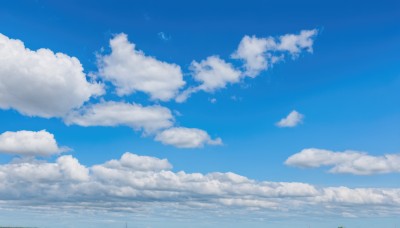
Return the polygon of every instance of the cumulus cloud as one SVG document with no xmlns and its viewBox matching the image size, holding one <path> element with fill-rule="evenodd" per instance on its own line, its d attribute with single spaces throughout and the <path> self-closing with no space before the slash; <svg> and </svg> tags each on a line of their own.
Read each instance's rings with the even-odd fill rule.
<svg viewBox="0 0 400 228">
<path fill-rule="evenodd" d="M 204 174 L 198 173 L 174 172 L 168 160 L 147 156 L 142 156 L 129 153 L 124 153 L 121 158 L 89 167 L 80 164 L 78 160 L 70 156 L 61 156 L 54 162 L 35 160 L 15 162 L 0 165 L 0 207 L 9 207 L 11 201 L 20 208 L 62 208 L 64 213 L 69 210 L 76 210 L 133 212 L 145 215 L 162 207 L 184 210 L 192 209 L 209 210 L 219 214 L 232 210 L 239 209 L 244 216 L 247 208 L 250 214 L 263 212 L 284 212 L 284 214 L 298 214 L 304 212 L 313 213 L 336 214 L 340 217 L 343 213 L 364 216 L 382 214 L 400 215 L 400 189 L 331 187 L 320 188 L 306 183 L 257 181 L 231 172 L 225 173 L 216 172 Z M 162 210 L 161 213 L 166 213 L 170 210 Z"/>
<path fill-rule="evenodd" d="M 62 53 L 55 53 L 48 49 L 31 50 L 25 47 L 23 42 L 16 39 L 12 39 L 0 34 L 0 109 L 14 109 L 25 115 L 32 116 L 38 116 L 47 118 L 64 116 L 71 109 L 79 107 L 92 96 L 103 94 L 103 89 L 102 85 L 92 82 L 88 82 L 82 66 L 78 59 Z"/>
<path fill-rule="evenodd" d="M 43 187 L 49 187 L 54 189 L 48 189 L 44 191 L 55 191 L 55 188 L 63 188 L 60 186 L 56 186 L 64 183 L 67 185 L 72 185 L 77 182 L 83 182 L 89 180 L 89 169 L 80 164 L 78 160 L 70 155 L 66 155 L 58 158 L 54 164 L 39 160 L 23 161 L 0 165 L 0 178 L 6 186 L 0 187 L 0 194 L 2 199 L 11 199 L 19 195 L 27 197 L 40 194 L 40 191 L 44 190 Z M 15 188 L 15 192 L 4 193 L 9 188 Z M 22 185 L 30 183 L 30 188 L 23 188 Z M 54 192 L 52 194 L 62 199 L 63 195 L 55 195 L 58 193 Z M 58 189 L 60 194 L 62 190 Z M 66 194 L 71 194 L 67 192 L 63 192 Z"/>
<path fill-rule="evenodd" d="M 11 154 L 15 155 L 28 156 L 49 156 L 63 152 L 70 150 L 66 147 L 59 147 L 53 135 L 45 130 L 37 131 L 31 131 L 21 130 L 23 131 L 12 132 L 8 131 L 0 134 L 0 153 Z"/>
<path fill-rule="evenodd" d="M 159 159 L 154 157 L 146 156 L 141 156 L 127 152 L 123 154 L 119 160 L 111 160 L 105 163 L 103 166 L 109 168 L 122 170 L 127 169 L 127 170 L 148 171 L 154 171 L 171 170 L 173 166 L 169 163 L 167 159 Z"/>
<path fill-rule="evenodd" d="M 357 175 L 367 175 L 400 172 L 400 154 L 388 154 L 381 156 L 373 156 L 363 152 L 353 151 L 335 152 L 327 150 L 312 148 L 305 149 L 300 152 L 289 157 L 285 162 L 286 165 L 304 168 L 314 168 L 324 166 L 329 166 L 333 167 L 328 172 L 335 173 L 345 173 Z"/>
<path fill-rule="evenodd" d="M 121 125 L 130 127 L 136 130 L 143 130 L 148 133 L 154 132 L 161 129 L 173 126 L 174 117 L 169 109 L 158 105 L 148 106 L 143 106 L 139 104 L 134 104 L 118 102 L 103 102 L 97 104 L 89 105 L 69 113 L 64 119 L 65 123 L 69 125 L 73 124 L 81 126 L 121 126 Z"/>
<path fill-rule="evenodd" d="M 179 148 L 197 148 L 202 147 L 206 144 L 211 145 L 222 145 L 222 141 L 221 138 L 211 139 L 208 133 L 203 130 L 195 128 L 176 127 L 170 128 L 163 131 L 157 134 L 155 140 L 159 141 L 167 145 L 172 145 Z"/>
<path fill-rule="evenodd" d="M 165 101 L 169 100 L 175 97 L 181 87 L 185 85 L 180 66 L 160 61 L 153 57 L 147 56 L 141 51 L 136 49 L 135 44 L 129 42 L 126 34 L 120 33 L 110 40 L 111 54 L 102 56 L 99 56 L 99 73 L 102 78 L 112 83 L 116 88 L 117 94 L 121 96 L 131 94 L 137 91 L 140 91 L 148 94 L 153 100 L 157 99 Z"/>
<path fill-rule="evenodd" d="M 314 40 L 313 39 L 316 34 L 317 34 L 317 29 L 312 29 L 314 30 L 303 30 L 298 34 L 288 34 L 284 35 L 279 38 L 280 41 L 276 48 L 277 50 L 290 52 L 293 55 L 297 55 L 303 50 L 310 52 L 314 51 L 313 50 L 313 44 Z"/>
<path fill-rule="evenodd" d="M 282 119 L 278 122 L 275 124 L 279 127 L 294 127 L 301 123 L 302 123 L 304 117 L 305 116 L 295 110 L 294 110 L 288 114 L 288 116 Z"/>
<path fill-rule="evenodd" d="M 89 180 L 89 169 L 88 169 L 84 166 L 80 164 L 78 160 L 70 155 L 65 155 L 67 156 L 62 156 L 58 158 L 55 165 L 56 172 L 62 175 L 60 178 L 65 178 L 66 180 L 81 181 L 85 181 Z"/>
<path fill-rule="evenodd" d="M 217 56 L 211 56 L 204 60 L 199 63 L 195 61 L 192 62 L 190 68 L 192 70 L 194 79 L 201 83 L 199 89 L 210 92 L 217 90 L 215 89 L 223 88 L 229 83 L 235 83 L 240 80 L 241 72 L 237 70 L 235 70 L 231 63 L 227 63 L 221 59 Z"/>
<path fill-rule="evenodd" d="M 272 54 L 266 53 L 267 51 L 275 48 L 276 46 L 275 40 L 272 38 L 258 38 L 254 36 L 250 37 L 251 36 L 244 36 L 241 41 L 238 48 L 232 55 L 232 59 L 242 59 L 245 63 L 246 75 L 253 77 L 257 76 L 261 71 L 267 69 L 269 65 L 268 60 L 272 58 Z"/>
<path fill-rule="evenodd" d="M 313 47 L 314 38 L 317 33 L 316 29 L 312 30 L 303 30 L 298 34 L 288 34 L 281 36 L 278 38 L 269 37 L 265 38 L 259 38 L 255 36 L 245 36 L 241 41 L 236 51 L 230 56 L 234 59 L 239 59 L 244 61 L 244 66 L 245 70 L 244 74 L 250 77 L 255 77 L 262 71 L 267 69 L 277 62 L 283 60 L 285 56 L 289 55 L 295 58 L 303 51 L 313 52 Z"/>
<path fill-rule="evenodd" d="M 192 71 L 193 78 L 201 84 L 199 86 L 190 88 L 183 92 L 177 97 L 176 101 L 181 102 L 187 99 L 190 94 L 202 90 L 208 92 L 213 92 L 218 89 L 223 88 L 229 83 L 235 83 L 239 82 L 242 75 L 240 71 L 235 69 L 232 64 L 228 63 L 221 59 L 217 56 L 211 56 L 206 59 L 199 62 L 193 61 L 190 66 L 190 70 Z"/>
</svg>

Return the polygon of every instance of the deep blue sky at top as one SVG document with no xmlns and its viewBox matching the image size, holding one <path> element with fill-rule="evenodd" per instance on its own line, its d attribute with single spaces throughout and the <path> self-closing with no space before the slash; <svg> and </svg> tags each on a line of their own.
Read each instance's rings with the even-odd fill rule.
<svg viewBox="0 0 400 228">
<path fill-rule="evenodd" d="M 286 167 L 282 164 L 287 157 L 305 148 L 314 147 L 340 151 L 348 149 L 365 151 L 375 155 L 400 152 L 400 2 L 396 1 L 208 1 L 67 1 L 4 1 L 0 3 L 0 32 L 9 37 L 22 40 L 28 48 L 35 50 L 42 47 L 77 57 L 87 72 L 96 71 L 96 53 L 103 47 L 108 51 L 108 41 L 115 34 L 122 32 L 128 34 L 130 41 L 147 54 L 162 60 L 179 64 L 186 73 L 191 60 L 199 61 L 215 53 L 225 59 L 234 51 L 244 35 L 275 36 L 316 28 L 320 31 L 315 41 L 313 54 L 305 54 L 294 60 L 288 59 L 254 79 L 246 79 L 243 83 L 230 86 L 213 94 L 197 93 L 184 104 L 160 103 L 183 114 L 177 117 L 177 122 L 183 126 L 205 129 L 213 136 L 222 137 L 225 146 L 185 150 L 162 145 L 125 127 L 110 128 L 96 127 L 86 128 L 75 126 L 66 127 L 61 120 L 24 117 L 13 111 L 0 111 L 0 131 L 15 130 L 35 130 L 46 129 L 54 134 L 59 143 L 74 148 L 73 154 L 83 163 L 90 165 L 117 157 L 125 151 L 168 158 L 177 170 L 191 172 L 232 171 L 255 179 L 285 181 L 301 181 L 324 185 L 346 184 L 356 186 L 397 186 L 394 174 L 374 177 L 335 176 L 316 170 L 299 170 Z M 294 109 L 306 115 L 304 124 L 292 129 L 279 129 L 273 124 Z M 135 94 L 124 99 L 131 102 L 148 103 L 144 94 Z M 161 40 L 158 35 L 161 31 L 172 38 L 168 41 Z M 210 104 L 209 98 L 217 98 L 217 104 Z M 0 161 L 7 160 L 8 156 L 1 156 Z M 113 99 L 117 96 L 108 95 L 106 99 Z"/>
</svg>

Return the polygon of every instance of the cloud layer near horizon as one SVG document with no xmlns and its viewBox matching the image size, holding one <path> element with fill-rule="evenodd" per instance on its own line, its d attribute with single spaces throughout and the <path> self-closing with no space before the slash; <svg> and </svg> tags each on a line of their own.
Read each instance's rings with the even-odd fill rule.
<svg viewBox="0 0 400 228">
<path fill-rule="evenodd" d="M 4 203 L 11 201 L 18 205 L 36 209 L 35 202 L 40 201 L 40 208 L 63 208 L 67 213 L 69 205 L 74 204 L 73 210 L 137 212 L 147 214 L 148 205 L 152 204 L 150 210 L 154 210 L 157 205 L 178 208 L 186 208 L 219 211 L 245 209 L 250 213 L 266 211 L 292 213 L 300 213 L 304 210 L 335 214 L 340 216 L 346 213 L 356 216 L 381 215 L 400 215 L 400 189 L 329 187 L 320 188 L 306 183 L 257 181 L 230 172 L 226 173 L 215 172 L 206 174 L 197 173 L 175 172 L 168 160 L 128 153 L 124 153 L 120 159 L 111 160 L 104 163 L 88 167 L 80 164 L 78 160 L 70 155 L 61 156 L 54 162 L 48 162 L 41 160 L 15 160 L 10 163 L 0 165 L 0 181 L 4 184 L 0 185 L 0 202 Z M 29 188 L 23 187 L 29 185 Z"/>
</svg>

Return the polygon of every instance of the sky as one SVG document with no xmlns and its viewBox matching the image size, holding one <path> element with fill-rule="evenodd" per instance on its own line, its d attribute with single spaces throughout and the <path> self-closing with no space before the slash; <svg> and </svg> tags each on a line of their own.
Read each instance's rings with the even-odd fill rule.
<svg viewBox="0 0 400 228">
<path fill-rule="evenodd" d="M 0 226 L 59 227 L 267 227 L 400 227 L 400 3 L 396 1 L 227 1 L 68 1 L 17 0 L 0 2 Z"/>
</svg>

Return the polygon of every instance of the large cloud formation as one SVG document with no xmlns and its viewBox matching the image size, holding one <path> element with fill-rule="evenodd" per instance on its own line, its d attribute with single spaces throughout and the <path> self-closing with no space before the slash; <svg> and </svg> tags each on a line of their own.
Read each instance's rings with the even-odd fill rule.
<svg viewBox="0 0 400 228">
<path fill-rule="evenodd" d="M 25 115 L 32 116 L 38 116 L 47 118 L 52 117 L 62 117 L 71 109 L 79 107 L 92 96 L 103 94 L 103 89 L 102 85 L 96 83 L 88 82 L 82 66 L 78 59 L 62 53 L 55 53 L 48 49 L 38 49 L 36 52 L 25 47 L 22 41 L 8 38 L 0 33 L 0 109 L 14 109 Z"/>
<path fill-rule="evenodd" d="M 143 106 L 139 104 L 130 104 L 122 101 L 110 102 L 102 102 L 95 104 L 83 104 L 92 97 L 104 94 L 103 85 L 95 82 L 89 82 L 78 59 L 61 53 L 55 53 L 48 49 L 41 49 L 34 51 L 27 49 L 20 40 L 14 40 L 0 34 L 0 109 L 14 109 L 25 115 L 45 117 L 61 117 L 66 124 L 74 124 L 82 126 L 119 126 L 123 125 L 155 135 L 157 140 L 165 144 L 183 148 L 195 148 L 207 145 L 217 145 L 222 143 L 221 139 L 211 139 L 207 132 L 196 128 L 182 128 L 174 127 L 174 119 L 169 109 L 158 105 Z M 183 74 L 180 66 L 172 63 L 167 63 L 146 55 L 141 51 L 137 49 L 135 44 L 128 41 L 127 35 L 122 33 L 115 36 L 110 40 L 111 53 L 98 56 L 98 75 L 102 80 L 112 82 L 119 96 L 129 95 L 138 91 L 147 93 L 151 100 L 167 101 L 174 98 L 178 102 L 183 102 L 193 93 L 200 91 L 213 92 L 224 87 L 228 84 L 238 83 L 242 78 L 247 76 L 254 77 L 269 66 L 285 57 L 286 54 L 296 58 L 302 51 L 312 52 L 313 40 L 317 30 L 304 30 L 297 34 L 289 34 L 276 38 L 258 38 L 245 36 L 231 58 L 243 60 L 245 72 L 215 55 L 211 56 L 199 62 L 193 60 L 189 68 L 194 79 L 199 85 L 191 85 L 185 90 L 178 92 L 186 83 L 183 79 Z"/>
<path fill-rule="evenodd" d="M 373 156 L 363 152 L 353 151 L 336 152 L 332 151 L 314 148 L 307 148 L 289 157 L 285 162 L 286 165 L 304 168 L 314 168 L 324 166 L 329 166 L 333 167 L 328 172 L 335 173 L 347 173 L 357 175 L 367 175 L 387 173 L 400 173 L 400 154 L 388 154 L 381 156 Z"/>
<path fill-rule="evenodd" d="M 242 213 L 247 210 L 249 214 L 262 211 L 292 213 L 301 213 L 307 208 L 308 213 L 319 212 L 341 215 L 345 212 L 355 216 L 382 215 L 400 215 L 400 189 L 331 187 L 320 188 L 306 183 L 257 181 L 230 172 L 226 173 L 215 172 L 206 174 L 197 173 L 175 172 L 168 160 L 153 157 L 136 155 L 131 153 L 124 153 L 120 159 L 113 160 L 100 164 L 87 167 L 79 163 L 77 159 L 69 155 L 61 156 L 54 162 L 49 162 L 37 160 L 17 160 L 11 163 L 0 165 L 0 206 L 11 201 L 20 208 L 32 208 L 38 210 L 48 208 L 64 208 L 64 212 L 71 210 L 87 210 L 131 212 L 146 214 L 153 210 L 166 205 L 172 208 L 199 209 L 203 210 L 224 211 L 239 209 Z M 168 210 L 160 213 L 167 214 Z"/>
</svg>

